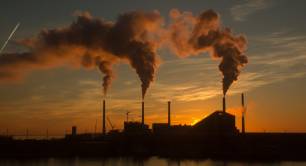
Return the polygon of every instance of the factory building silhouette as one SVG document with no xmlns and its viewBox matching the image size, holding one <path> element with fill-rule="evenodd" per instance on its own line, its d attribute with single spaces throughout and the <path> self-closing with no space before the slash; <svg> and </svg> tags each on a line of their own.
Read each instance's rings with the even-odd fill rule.
<svg viewBox="0 0 306 166">
<path fill-rule="evenodd" d="M 171 125 L 171 102 L 169 101 L 167 102 L 168 106 L 168 123 L 152 123 L 152 132 L 162 134 L 160 133 L 191 132 L 202 132 L 212 134 L 236 134 L 240 132 L 235 125 L 235 116 L 227 112 L 226 111 L 226 100 L 224 96 L 222 99 L 222 104 L 223 110 L 218 110 L 214 112 L 200 121 L 193 125 Z M 140 131 L 145 130 L 145 131 L 149 129 L 149 125 L 145 124 L 144 117 L 144 103 L 142 100 L 142 119 L 141 123 L 139 122 L 124 122 L 124 131 L 127 132 Z M 244 107 L 244 94 L 241 94 L 241 99 L 242 107 Z M 243 130 L 242 132 L 245 132 L 244 125 L 244 120 L 242 122 Z M 244 119 L 244 115 L 242 118 Z"/>
<path fill-rule="evenodd" d="M 145 104 L 143 100 L 141 103 L 141 121 L 128 121 L 128 116 L 126 121 L 124 121 L 124 125 L 122 133 L 133 135 L 134 134 L 139 135 L 143 134 L 168 135 L 180 135 L 184 134 L 195 135 L 200 135 L 202 134 L 215 136 L 216 135 L 234 135 L 239 134 L 239 130 L 236 128 L 235 119 L 235 115 L 226 112 L 226 100 L 225 95 L 222 99 L 222 110 L 217 110 L 193 125 L 171 125 L 171 103 L 169 100 L 167 103 L 167 123 L 152 123 L 152 129 L 150 129 L 148 124 L 145 123 Z M 102 111 L 102 137 L 108 134 L 117 134 L 120 130 L 111 130 L 106 134 L 106 115 L 107 113 L 106 102 L 107 101 L 103 100 Z M 73 139 L 83 138 L 84 139 L 86 135 L 90 138 L 92 138 L 91 134 L 76 134 L 76 126 L 73 126 L 72 132 L 74 133 L 66 135 L 66 138 Z M 244 112 L 243 110 L 242 122 L 242 129 L 241 133 L 245 133 L 245 129 Z M 244 111 L 244 94 L 242 92 L 241 97 L 241 103 Z"/>
<path fill-rule="evenodd" d="M 277 159 L 290 160 L 306 160 L 306 133 L 262 133 L 246 132 L 245 125 L 245 114 L 246 110 L 244 96 L 242 93 L 241 97 L 242 113 L 242 120 L 241 132 L 236 128 L 235 121 L 235 116 L 226 111 L 226 101 L 224 96 L 222 99 L 222 109 L 213 112 L 209 115 L 193 125 L 173 125 L 171 122 L 171 102 L 167 102 L 167 107 L 168 123 L 153 123 L 151 129 L 145 122 L 145 103 L 141 101 L 140 111 L 142 115 L 140 121 L 129 121 L 128 116 L 124 123 L 124 127 L 122 131 L 114 130 L 110 121 L 107 117 L 107 103 L 104 99 L 102 102 L 102 130 L 98 133 L 89 133 L 77 134 L 77 126 L 73 126 L 70 134 L 66 134 L 65 138 L 58 139 L 36 140 L 32 139 L 16 140 L 11 137 L 6 137 L 0 136 L 0 157 L 53 157 L 57 156 L 62 157 L 80 156 L 91 157 L 112 157 L 123 156 L 144 157 L 157 156 L 162 157 L 185 158 L 237 159 L 258 160 L 273 160 Z M 106 127 L 106 122 L 110 123 L 112 129 L 107 132 Z"/>
</svg>

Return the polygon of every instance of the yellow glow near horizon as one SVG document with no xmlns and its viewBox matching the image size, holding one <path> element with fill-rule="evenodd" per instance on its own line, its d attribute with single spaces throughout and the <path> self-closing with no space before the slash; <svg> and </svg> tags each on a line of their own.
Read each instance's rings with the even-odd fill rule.
<svg viewBox="0 0 306 166">
<path fill-rule="evenodd" d="M 192 125 L 194 125 L 200 121 L 200 119 L 194 119 L 191 124 Z"/>
</svg>

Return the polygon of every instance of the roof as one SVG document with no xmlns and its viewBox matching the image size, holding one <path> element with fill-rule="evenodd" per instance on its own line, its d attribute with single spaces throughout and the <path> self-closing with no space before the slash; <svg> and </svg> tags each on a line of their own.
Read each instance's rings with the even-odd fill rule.
<svg viewBox="0 0 306 166">
<path fill-rule="evenodd" d="M 235 123 L 235 116 L 226 112 L 220 111 L 216 111 L 211 114 L 194 125 L 193 128 L 197 129 L 201 129 L 201 131 L 220 132 L 232 132 L 236 130 Z"/>
</svg>

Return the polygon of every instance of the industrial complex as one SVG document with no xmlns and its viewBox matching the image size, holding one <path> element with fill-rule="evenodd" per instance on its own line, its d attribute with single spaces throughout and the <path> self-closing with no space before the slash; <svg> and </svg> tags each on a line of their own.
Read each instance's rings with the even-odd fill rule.
<svg viewBox="0 0 306 166">
<path fill-rule="evenodd" d="M 101 138 L 113 135 L 127 134 L 129 135 L 138 134 L 136 135 L 146 134 L 163 136 L 186 135 L 212 135 L 210 136 L 219 135 L 235 135 L 239 134 L 239 130 L 235 127 L 235 116 L 227 112 L 226 111 L 226 100 L 225 95 L 222 99 L 223 106 L 222 110 L 218 110 L 214 112 L 200 121 L 193 125 L 171 125 L 171 103 L 172 102 L 168 101 L 168 123 L 153 123 L 151 130 L 148 124 L 145 124 L 145 104 L 143 100 L 141 103 L 141 121 L 125 121 L 123 131 L 121 132 L 118 130 L 111 130 L 106 134 L 106 113 L 107 115 L 106 106 L 106 102 L 107 101 L 103 100 L 102 113 L 102 134 L 77 134 L 76 126 L 72 126 L 72 133 L 66 135 L 66 139 L 83 140 L 85 139 L 88 140 L 95 138 Z M 242 129 L 241 133 L 245 133 L 244 114 L 243 112 L 242 121 Z M 244 111 L 244 94 L 241 94 L 241 102 Z"/>
<path fill-rule="evenodd" d="M 193 125 L 171 125 L 171 102 L 168 102 L 168 123 L 153 123 L 151 128 L 145 122 L 145 103 L 141 102 L 141 121 L 129 121 L 127 117 L 122 131 L 112 129 L 106 132 L 107 112 L 106 101 L 103 99 L 102 116 L 102 131 L 99 133 L 94 133 L 78 134 L 76 125 L 72 127 L 71 133 L 66 134 L 65 138 L 57 139 L 34 140 L 30 139 L 20 140 L 16 140 L 11 137 L 0 137 L 0 157 L 58 157 L 81 156 L 91 157 L 95 156 L 100 157 L 128 156 L 139 157 L 146 157 L 153 156 L 183 158 L 205 158 L 261 160 L 273 160 L 277 159 L 300 160 L 306 160 L 306 133 L 253 133 L 245 131 L 245 105 L 244 94 L 241 95 L 242 117 L 242 122 L 241 131 L 238 130 L 235 124 L 235 116 L 227 112 L 226 107 L 226 97 L 222 98 L 223 106 L 221 110 L 217 110 Z"/>
</svg>

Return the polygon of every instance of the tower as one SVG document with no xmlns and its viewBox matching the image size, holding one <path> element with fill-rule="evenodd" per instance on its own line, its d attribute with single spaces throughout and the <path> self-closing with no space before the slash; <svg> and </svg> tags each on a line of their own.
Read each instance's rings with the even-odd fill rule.
<svg viewBox="0 0 306 166">
<path fill-rule="evenodd" d="M 143 127 L 145 123 L 144 122 L 144 101 L 142 101 L 142 125 Z"/>
<path fill-rule="evenodd" d="M 245 110 L 246 112 L 245 107 L 244 99 L 244 95 L 242 92 L 241 97 L 242 111 L 242 133 L 245 133 Z"/>
<path fill-rule="evenodd" d="M 105 135 L 106 134 L 106 130 L 105 117 L 105 106 L 106 108 L 105 104 L 105 100 L 103 100 L 103 106 L 102 119 L 102 134 Z"/>
<path fill-rule="evenodd" d="M 168 101 L 168 126 L 170 129 L 171 125 L 171 103 L 172 102 Z"/>
</svg>

